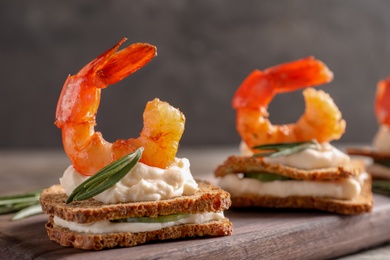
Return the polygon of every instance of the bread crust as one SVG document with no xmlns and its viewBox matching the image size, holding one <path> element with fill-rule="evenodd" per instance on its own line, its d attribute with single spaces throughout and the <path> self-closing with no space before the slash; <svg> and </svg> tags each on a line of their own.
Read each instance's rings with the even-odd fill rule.
<svg viewBox="0 0 390 260">
<path fill-rule="evenodd" d="M 373 197 L 371 189 L 371 185 L 372 181 L 370 175 L 362 186 L 362 190 L 360 195 L 352 200 L 333 199 L 329 198 L 309 196 L 290 196 L 286 197 L 266 196 L 262 196 L 254 194 L 243 194 L 239 196 L 232 196 L 232 208 L 253 207 L 280 208 L 290 208 L 313 209 L 349 215 L 370 212 L 373 206 Z"/>
<path fill-rule="evenodd" d="M 369 175 L 363 184 L 361 194 L 356 198 L 352 200 L 331 199 L 331 198 L 308 196 L 290 196 L 286 197 L 268 196 L 247 193 L 238 196 L 236 195 L 231 197 L 232 203 L 232 208 L 251 207 L 286 208 L 314 209 L 332 212 L 342 214 L 357 214 L 371 211 L 373 204 L 373 197 L 371 189 L 372 179 Z M 279 174 L 294 179 L 312 181 L 319 181 L 334 180 L 356 176 L 365 171 L 364 162 L 357 160 L 352 160 L 347 166 L 320 169 L 306 170 L 299 169 L 283 165 L 266 163 L 262 158 L 242 156 L 230 156 L 222 165 L 218 166 L 215 172 L 215 177 L 222 177 L 228 174 L 235 174 L 253 172 L 259 172 L 264 171 Z"/>
<path fill-rule="evenodd" d="M 67 196 L 60 185 L 55 185 L 43 191 L 40 200 L 44 212 L 49 215 L 53 215 L 68 221 L 80 223 L 87 223 L 99 221 L 143 216 L 146 217 L 156 217 L 160 215 L 167 215 L 181 213 L 187 213 L 192 214 L 210 212 L 217 212 L 225 210 L 229 208 L 231 204 L 230 194 L 218 187 L 212 185 L 208 182 L 204 181 L 197 181 L 199 189 L 194 195 L 188 196 L 183 196 L 165 200 L 155 201 L 137 202 L 110 204 L 105 204 L 101 202 L 91 199 L 83 201 L 78 201 L 67 204 L 65 203 Z"/>
<path fill-rule="evenodd" d="M 100 250 L 105 248 L 122 247 L 130 247 L 146 243 L 150 241 L 193 237 L 212 236 L 222 236 L 231 235 L 233 231 L 232 224 L 227 218 L 218 221 L 212 221 L 201 224 L 189 224 L 167 227 L 159 230 L 153 231 L 134 233 L 126 232 L 118 233 L 96 234 L 75 232 L 65 228 L 55 225 L 53 221 L 53 217 L 52 215 L 46 225 L 46 228 L 49 238 L 63 246 L 68 247 L 73 247 L 88 250 Z"/>
<path fill-rule="evenodd" d="M 390 154 L 382 153 L 377 151 L 372 148 L 368 147 L 364 147 L 362 148 L 347 148 L 346 151 L 349 155 L 358 155 L 363 156 L 370 157 L 374 160 L 385 161 L 390 161 Z"/>
<path fill-rule="evenodd" d="M 267 163 L 260 157 L 238 156 L 234 155 L 227 158 L 225 162 L 217 167 L 215 171 L 215 177 L 221 177 L 233 173 L 263 172 L 264 171 L 279 174 L 293 179 L 308 180 L 331 180 L 353 176 L 357 176 L 364 170 L 364 166 L 363 162 L 355 160 L 350 162 L 348 165 L 337 167 L 308 170 L 299 169 L 284 165 Z"/>
</svg>

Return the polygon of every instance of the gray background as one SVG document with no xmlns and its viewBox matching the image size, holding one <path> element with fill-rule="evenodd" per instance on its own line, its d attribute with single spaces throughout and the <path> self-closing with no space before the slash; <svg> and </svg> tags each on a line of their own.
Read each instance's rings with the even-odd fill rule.
<svg viewBox="0 0 390 260">
<path fill-rule="evenodd" d="M 181 109 L 187 117 L 185 133 L 181 142 L 181 146 L 236 145 L 239 139 L 235 129 L 235 113 L 231 106 L 231 99 L 240 82 L 255 68 L 263 69 L 276 64 L 312 55 L 324 61 L 336 75 L 334 81 L 322 88 L 333 96 L 347 122 L 347 130 L 341 142 L 369 142 L 377 129 L 377 124 L 373 111 L 374 95 L 377 81 L 390 75 L 390 1 L 337 0 L 323 1 L 300 0 L 282 1 L 185 0 L 79 1 L 22 1 L 0 1 L 0 28 L 1 32 L 0 51 L 0 148 L 55 148 L 61 146 L 61 133 L 53 124 L 57 99 L 67 75 L 76 73 L 84 65 L 124 37 L 129 38 L 125 45 L 135 42 L 148 42 L 157 46 L 159 55 L 144 68 L 119 83 L 104 90 L 98 117 L 98 128 L 109 141 L 138 135 L 142 124 L 142 112 L 147 101 L 157 97 Z M 301 92 L 284 95 L 279 95 L 270 106 L 271 120 L 275 123 L 292 123 L 302 114 L 304 107 Z"/>
</svg>

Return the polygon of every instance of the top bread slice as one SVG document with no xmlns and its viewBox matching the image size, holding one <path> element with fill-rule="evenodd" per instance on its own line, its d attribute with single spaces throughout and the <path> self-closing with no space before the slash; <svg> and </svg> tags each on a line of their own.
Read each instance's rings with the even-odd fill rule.
<svg viewBox="0 0 390 260">
<path fill-rule="evenodd" d="M 134 202 L 125 203 L 107 204 L 91 199 L 83 201 L 77 201 L 67 204 L 65 202 L 68 197 L 60 185 L 55 185 L 43 191 L 40 200 L 42 209 L 46 214 L 53 215 L 68 221 L 80 223 L 88 223 L 105 220 L 109 220 L 136 217 L 156 217 L 162 215 L 178 214 L 183 213 L 192 214 L 210 212 L 219 212 L 227 209 L 231 206 L 230 194 L 218 187 L 212 185 L 208 182 L 204 181 L 197 181 L 199 189 L 194 195 L 177 197 L 165 200 L 156 201 Z"/>
<path fill-rule="evenodd" d="M 363 162 L 356 160 L 352 161 L 347 165 L 338 167 L 304 170 L 306 169 L 300 169 L 284 165 L 278 164 L 267 163 L 260 157 L 238 156 L 234 155 L 227 158 L 227 160 L 221 165 L 219 165 L 215 171 L 215 177 L 221 177 L 233 173 L 267 172 L 279 174 L 293 179 L 304 180 L 333 180 L 341 178 L 345 178 L 358 175 L 364 170 L 364 166 Z"/>
<path fill-rule="evenodd" d="M 369 147 L 365 147 L 361 148 L 347 148 L 347 153 L 351 155 L 358 155 L 363 156 L 370 157 L 374 160 L 379 161 L 390 161 L 390 154 L 382 153 L 375 150 Z"/>
</svg>

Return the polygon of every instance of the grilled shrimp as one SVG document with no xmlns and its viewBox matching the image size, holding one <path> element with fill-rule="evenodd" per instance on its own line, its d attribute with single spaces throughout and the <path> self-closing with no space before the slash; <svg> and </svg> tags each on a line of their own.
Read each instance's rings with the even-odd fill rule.
<svg viewBox="0 0 390 260">
<path fill-rule="evenodd" d="M 116 141 L 112 143 L 105 140 L 100 132 L 95 132 L 96 116 L 100 101 L 101 89 L 120 81 L 148 63 L 157 53 L 156 47 L 145 43 L 136 43 L 118 51 L 119 46 L 126 40 L 125 38 L 85 66 L 76 74 L 68 77 L 64 85 L 58 101 L 55 125 L 62 130 L 62 137 L 64 149 L 76 170 L 84 175 L 92 175 L 103 167 L 140 147 L 144 148 L 143 156 L 140 161 L 148 165 L 162 168 L 166 168 L 173 162 L 178 149 L 178 145 L 184 130 L 185 117 L 179 110 L 158 99 L 148 102 L 143 115 L 144 125 L 139 137 Z"/>
<path fill-rule="evenodd" d="M 233 106 L 236 110 L 236 127 L 242 139 L 249 148 L 262 144 L 305 141 L 315 139 L 319 142 L 325 142 L 337 139 L 341 137 L 345 130 L 345 122 L 342 118 L 341 113 L 329 95 L 323 91 L 318 91 L 309 87 L 330 82 L 333 78 L 333 74 L 324 63 L 311 57 L 306 58 L 283 64 L 269 68 L 263 71 L 255 70 L 245 79 L 236 92 L 233 98 Z M 296 123 L 279 125 L 273 125 L 268 118 L 269 116 L 267 109 L 269 104 L 276 94 L 297 90 L 302 88 L 306 88 L 303 92 L 305 100 L 306 106 L 305 112 Z"/>
</svg>

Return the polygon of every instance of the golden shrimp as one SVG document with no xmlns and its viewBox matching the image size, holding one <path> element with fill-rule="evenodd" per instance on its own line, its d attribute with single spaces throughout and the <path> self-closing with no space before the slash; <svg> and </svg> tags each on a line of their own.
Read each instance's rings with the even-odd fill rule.
<svg viewBox="0 0 390 260">
<path fill-rule="evenodd" d="M 88 64 L 76 74 L 68 77 L 63 87 L 57 106 L 55 124 L 61 129 L 64 148 L 75 169 L 83 175 L 92 175 L 100 169 L 123 156 L 132 152 L 140 147 L 144 147 L 144 152 L 140 161 L 149 165 L 161 168 L 165 168 L 172 163 L 177 151 L 179 141 L 184 131 L 185 117 L 178 109 L 174 108 L 167 103 L 156 99 L 147 103 L 143 116 L 144 126 L 138 138 L 132 138 L 125 140 L 118 140 L 112 143 L 105 140 L 100 132 L 95 132 L 94 127 L 96 123 L 95 118 L 100 101 L 101 89 L 120 81 L 146 64 L 157 54 L 156 47 L 148 44 L 140 43 L 133 44 L 120 51 L 116 51 L 126 39 L 124 38 L 110 49 Z"/>
<path fill-rule="evenodd" d="M 306 106 L 305 112 L 295 124 L 274 125 L 269 121 L 267 109 L 268 105 L 276 94 L 286 92 L 330 82 L 333 78 L 333 73 L 320 61 L 310 57 L 303 59 L 283 64 L 269 68 L 263 71 L 255 70 L 245 79 L 236 92 L 233 99 L 233 106 L 236 110 L 237 114 L 237 129 L 242 139 L 250 148 L 262 144 L 305 141 L 315 139 L 319 142 L 325 142 L 337 139 L 341 137 L 345 130 L 345 122 L 342 118 L 340 112 L 329 95 L 321 90 L 317 91 L 312 88 L 305 89 L 303 93 L 304 95 Z"/>
</svg>

